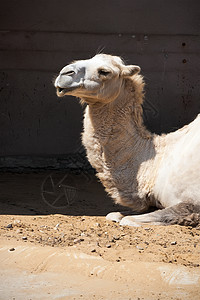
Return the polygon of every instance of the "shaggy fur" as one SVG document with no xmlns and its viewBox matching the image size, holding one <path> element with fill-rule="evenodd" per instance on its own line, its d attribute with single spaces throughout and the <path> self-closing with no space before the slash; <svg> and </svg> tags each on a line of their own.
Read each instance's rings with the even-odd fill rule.
<svg viewBox="0 0 200 300">
<path fill-rule="evenodd" d="M 144 84 L 142 76 L 137 74 L 141 69 L 136 66 L 125 66 L 120 58 L 104 54 L 100 54 L 89 60 L 75 62 L 62 69 L 55 82 L 58 96 L 73 95 L 81 98 L 81 101 L 88 104 L 85 111 L 84 126 L 82 141 L 87 151 L 87 155 L 91 164 L 97 171 L 97 175 L 114 202 L 130 208 L 137 215 L 125 216 L 119 213 L 111 213 L 106 218 L 111 220 L 120 221 L 120 225 L 131 225 L 135 226 L 139 223 L 166 224 L 197 225 L 200 218 L 200 192 L 199 188 L 200 180 L 200 136 L 199 132 L 200 124 L 200 115 L 188 125 L 177 131 L 169 134 L 160 136 L 150 133 L 143 125 L 142 113 L 143 93 Z M 152 205 L 160 210 L 141 215 L 137 214 L 147 212 Z M 75 88 L 71 87 L 76 84 Z"/>
</svg>

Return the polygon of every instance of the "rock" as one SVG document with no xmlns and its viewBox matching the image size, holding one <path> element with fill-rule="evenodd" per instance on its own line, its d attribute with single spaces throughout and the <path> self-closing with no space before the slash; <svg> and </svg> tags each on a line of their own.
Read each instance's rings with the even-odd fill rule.
<svg viewBox="0 0 200 300">
<path fill-rule="evenodd" d="M 10 248 L 9 251 L 11 251 L 11 252 L 16 250 L 14 249 L 16 248 Z"/>
<path fill-rule="evenodd" d="M 91 251 L 92 253 L 96 252 L 96 249 L 92 249 Z"/>
<path fill-rule="evenodd" d="M 107 243 L 106 248 L 111 248 L 111 246 L 112 245 L 108 244 Z"/>
<path fill-rule="evenodd" d="M 14 228 L 13 227 L 12 223 L 11 223 L 7 225 L 6 228 L 10 229 Z"/>
<path fill-rule="evenodd" d="M 12 223 L 17 224 L 21 223 L 21 220 L 13 220 L 15 221 Z"/>
<path fill-rule="evenodd" d="M 172 241 L 171 244 L 172 245 L 176 245 L 178 243 L 176 241 Z"/>
<path fill-rule="evenodd" d="M 41 225 L 40 228 L 42 228 L 46 229 L 48 227 L 45 225 Z M 56 226 L 57 226 L 57 225 L 56 224 Z"/>
<path fill-rule="evenodd" d="M 85 240 L 83 238 L 77 239 L 79 238 L 75 239 L 72 241 L 76 244 L 81 242 Z"/>
<path fill-rule="evenodd" d="M 27 237 L 25 235 L 23 238 L 22 236 L 22 240 L 27 241 Z"/>
<path fill-rule="evenodd" d="M 61 225 L 60 224 L 59 222 L 54 228 L 54 230 L 59 230 L 59 228 L 57 228 Z"/>
<path fill-rule="evenodd" d="M 144 250 L 144 248 L 138 245 L 135 247 L 139 250 Z"/>
<path fill-rule="evenodd" d="M 199 264 L 193 264 L 194 267 L 199 267 Z"/>
</svg>

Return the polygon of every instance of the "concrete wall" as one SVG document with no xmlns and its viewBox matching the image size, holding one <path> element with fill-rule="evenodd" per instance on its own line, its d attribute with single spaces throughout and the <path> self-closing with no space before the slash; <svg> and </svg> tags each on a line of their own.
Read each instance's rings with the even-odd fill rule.
<svg viewBox="0 0 200 300">
<path fill-rule="evenodd" d="M 70 97 L 59 100 L 56 96 L 52 82 L 53 78 L 61 68 L 72 60 L 88 58 L 100 51 L 122 56 L 127 62 L 140 65 L 146 82 L 146 100 L 144 106 L 144 117 L 148 128 L 152 131 L 159 133 L 174 130 L 191 121 L 200 110 L 200 35 L 200 20 L 199 16 L 200 4 L 199 0 L 122 0 L 103 0 L 99 1 L 91 0 L 82 1 L 54 0 L 8 0 L 1 4 L 0 19 L 0 129 L 0 157 L 1 167 L 20 165 L 33 166 L 61 166 L 57 162 L 58 157 L 67 157 L 71 154 L 80 152 L 80 135 L 82 124 L 82 109 L 77 100 Z"/>
</svg>

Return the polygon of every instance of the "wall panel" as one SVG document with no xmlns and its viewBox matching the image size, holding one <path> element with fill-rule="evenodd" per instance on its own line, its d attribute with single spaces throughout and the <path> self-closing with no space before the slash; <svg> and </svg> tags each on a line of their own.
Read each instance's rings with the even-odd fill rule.
<svg viewBox="0 0 200 300">
<path fill-rule="evenodd" d="M 100 51 L 122 56 L 126 62 L 140 65 L 146 82 L 146 99 L 144 105 L 144 115 L 145 123 L 150 130 L 158 133 L 167 132 L 174 130 L 191 121 L 200 111 L 200 20 L 199 14 L 200 8 L 200 1 L 179 0 L 173 1 L 156 0 L 152 1 L 144 0 L 110 0 L 94 1 L 38 0 L 33 1 L 27 0 L 8 0 L 3 3 L 0 13 L 0 96 L 1 116 L 0 155 L 1 166 L 5 167 L 11 163 L 6 157 L 18 157 L 24 165 L 24 157 L 40 156 L 44 159 L 50 156 L 56 158 L 80 151 L 80 136 L 82 124 L 82 108 L 76 99 L 69 97 L 61 100 L 56 97 L 52 82 L 53 78 L 63 66 L 75 59 L 82 59 L 91 57 Z M 37 167 L 41 160 L 31 160 L 29 165 Z"/>
</svg>

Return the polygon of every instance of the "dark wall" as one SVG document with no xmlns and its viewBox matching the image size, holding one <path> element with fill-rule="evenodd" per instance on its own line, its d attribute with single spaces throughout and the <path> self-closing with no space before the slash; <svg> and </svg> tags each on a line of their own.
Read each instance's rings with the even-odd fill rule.
<svg viewBox="0 0 200 300">
<path fill-rule="evenodd" d="M 144 106 L 144 113 L 145 121 L 149 129 L 158 133 L 171 131 L 191 121 L 200 110 L 200 4 L 199 0 L 151 0 L 106 0 L 96 1 L 88 0 L 84 1 L 52 0 L 8 0 L 1 4 L 0 19 L 0 127 L 0 154 L 1 158 L 12 156 L 25 156 L 30 157 L 38 155 L 44 157 L 48 155 L 56 156 L 77 152 L 80 144 L 80 135 L 82 124 L 82 109 L 77 100 L 70 97 L 60 100 L 56 97 L 52 79 L 64 65 L 75 59 L 81 59 L 88 58 L 101 51 L 121 56 L 129 63 L 140 65 L 146 82 L 146 100 Z"/>
</svg>

